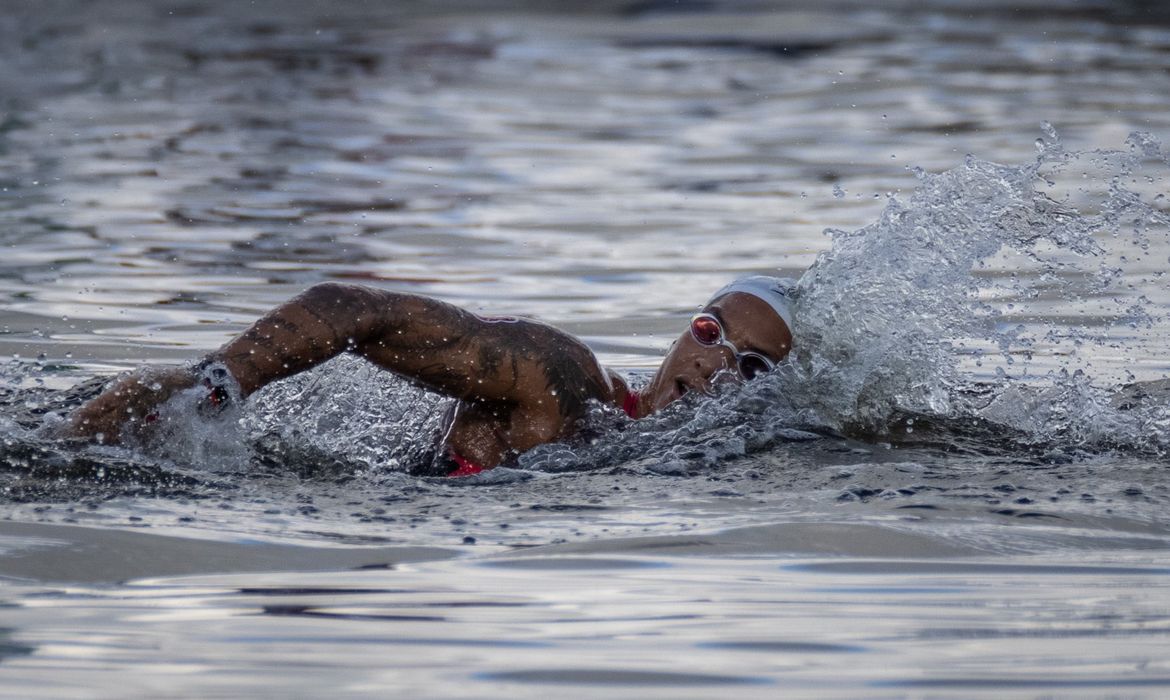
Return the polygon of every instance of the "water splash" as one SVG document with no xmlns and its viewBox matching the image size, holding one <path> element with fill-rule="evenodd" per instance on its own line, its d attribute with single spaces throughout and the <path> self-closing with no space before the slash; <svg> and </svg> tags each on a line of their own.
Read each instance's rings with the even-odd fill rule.
<svg viewBox="0 0 1170 700">
<path fill-rule="evenodd" d="M 344 470 L 407 471 L 429 460 L 438 440 L 445 412 L 451 401 L 427 392 L 356 357 L 339 356 L 317 369 L 265 387 L 251 398 L 239 424 L 247 440 L 269 462 L 275 465 L 299 465 L 303 468 Z"/>
<path fill-rule="evenodd" d="M 1170 451 L 1170 382 L 1137 384 L 1127 362 L 1101 362 L 1110 355 L 1133 361 L 1144 344 L 1164 349 L 1166 301 L 1153 302 L 1162 274 L 1160 263 L 1170 249 L 1170 223 L 1159 188 L 1169 165 L 1158 141 L 1148 134 L 1131 134 L 1125 150 L 1068 151 L 1052 126 L 1045 123 L 1033 162 L 1007 166 L 967 156 L 961 166 L 935 175 L 916 170 L 920 185 L 906 203 L 891 197 L 878 220 L 856 231 L 831 230 L 832 244 L 799 280 L 792 359 L 766 378 L 738 387 L 724 387 L 716 400 L 686 403 L 616 431 L 584 449 L 543 445 L 520 459 L 527 467 L 559 472 L 615 464 L 658 473 L 681 474 L 825 433 L 841 433 L 871 440 L 957 445 L 973 437 L 983 451 L 1038 449 L 1047 454 L 1116 450 L 1161 455 Z"/>
<path fill-rule="evenodd" d="M 1121 415 L 1111 398 L 1133 374 L 1094 370 L 1094 360 L 1117 350 L 1119 328 L 1133 341 L 1157 334 L 1164 320 L 1149 297 L 1161 270 L 1135 280 L 1152 251 L 1166 248 L 1169 217 L 1155 204 L 1167 163 L 1159 142 L 1148 134 L 1132 134 L 1125 150 L 1067 151 L 1050 125 L 1045 125 L 1035 161 L 1021 165 L 999 165 L 969 155 L 961 166 L 938 174 L 917 173 L 922 182 L 906 204 L 892 197 L 878 220 L 856 231 L 832 231 L 832 248 L 820 255 L 798 284 L 793 361 L 784 380 L 790 397 L 817 421 L 835 430 L 885 435 L 908 413 L 948 419 L 975 417 L 997 422 L 1045 441 L 1064 435 L 1079 444 L 1132 434 L 1135 446 L 1167 443 L 1165 434 L 1139 436 L 1140 428 L 1164 420 L 1155 410 Z M 985 357 L 996 363 L 994 376 L 979 376 Z M 1042 351 L 1048 364 L 1033 362 Z"/>
</svg>

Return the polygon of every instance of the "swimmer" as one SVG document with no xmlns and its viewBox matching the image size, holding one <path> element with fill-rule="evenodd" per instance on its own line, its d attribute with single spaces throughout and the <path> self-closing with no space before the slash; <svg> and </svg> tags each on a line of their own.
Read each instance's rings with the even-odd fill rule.
<svg viewBox="0 0 1170 700">
<path fill-rule="evenodd" d="M 224 404 L 241 400 L 269 383 L 312 368 L 341 353 L 352 353 L 421 387 L 457 400 L 431 473 L 460 477 L 495 467 L 540 444 L 567 439 L 577 430 L 591 400 L 618 407 L 635 419 L 655 413 L 688 393 L 710 394 L 717 375 L 747 381 L 769 371 L 787 356 L 792 344 L 791 281 L 755 275 L 735 281 L 716 292 L 671 347 L 659 369 L 642 392 L 634 392 L 616 372 L 606 369 L 582 341 L 545 323 L 517 318 L 486 318 L 433 298 L 341 283 L 319 283 L 264 316 L 236 338 L 191 367 L 144 368 L 118 380 L 73 413 L 64 427 L 69 435 L 110 443 L 150 430 L 160 405 L 181 391 L 200 385 L 208 389 L 199 410 L 219 410 Z"/>
</svg>

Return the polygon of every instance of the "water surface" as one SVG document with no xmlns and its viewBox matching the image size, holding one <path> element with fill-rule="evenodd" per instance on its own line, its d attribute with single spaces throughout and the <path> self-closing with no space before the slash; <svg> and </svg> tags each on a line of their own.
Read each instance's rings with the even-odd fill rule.
<svg viewBox="0 0 1170 700">
<path fill-rule="evenodd" d="M 179 4 L 15 2 L 0 26 L 0 350 L 0 693 L 13 697 L 286 695 L 571 696 L 1007 696 L 1160 697 L 1170 682 L 1166 447 L 1170 447 L 1164 267 L 1169 256 L 1164 140 L 1170 135 L 1170 24 L 1146 4 L 602 4 L 585 14 L 525 5 L 230 4 L 201 0 Z M 144 362 L 181 363 L 217 347 L 265 310 L 320 280 L 353 281 L 437 296 L 484 313 L 533 315 L 583 337 L 605 362 L 641 382 L 710 291 L 745 272 L 802 276 L 797 358 L 776 376 L 637 424 L 607 413 L 593 417 L 602 441 L 538 448 L 513 467 L 457 482 L 410 477 L 403 470 L 432 440 L 441 403 L 348 358 L 267 390 L 216 422 L 185 415 L 162 443 L 126 449 L 60 444 L 39 432 L 109 376 Z"/>
</svg>

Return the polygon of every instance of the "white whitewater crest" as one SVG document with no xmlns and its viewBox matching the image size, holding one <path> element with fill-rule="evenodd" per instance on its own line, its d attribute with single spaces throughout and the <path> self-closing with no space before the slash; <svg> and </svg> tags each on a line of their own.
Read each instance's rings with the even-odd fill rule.
<svg viewBox="0 0 1170 700">
<path fill-rule="evenodd" d="M 821 255 L 798 283 L 793 359 L 783 380 L 791 403 L 803 407 L 805 419 L 840 431 L 882 435 L 904 414 L 953 419 L 980 418 L 1020 432 L 1038 441 L 1162 450 L 1170 442 L 1164 405 L 1119 410 L 1115 393 L 1133 374 L 1094 367 L 1102 355 L 1140 352 L 1123 344 L 1157 337 L 1164 318 L 1149 297 L 1160 289 L 1168 240 L 1165 197 L 1158 191 L 1168 165 L 1159 143 L 1147 134 L 1131 134 L 1125 150 L 1068 152 L 1047 123 L 1034 162 L 1009 167 L 968 156 L 962 166 L 934 175 L 917 172 L 921 184 L 905 204 L 891 197 L 879 220 L 856 231 L 832 231 L 832 248 Z"/>
</svg>

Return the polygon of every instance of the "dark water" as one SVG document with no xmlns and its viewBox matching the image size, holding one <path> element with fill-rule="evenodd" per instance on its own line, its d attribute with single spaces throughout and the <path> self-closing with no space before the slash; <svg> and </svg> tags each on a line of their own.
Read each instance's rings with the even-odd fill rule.
<svg viewBox="0 0 1170 700">
<path fill-rule="evenodd" d="M 1165 272 L 1170 253 L 1164 140 L 1170 135 L 1170 23 L 1154 4 L 608 3 L 580 13 L 548 4 L 184 3 L 109 2 L 10 2 L 0 21 L 0 242 L 0 558 L 0 694 L 13 697 L 361 696 L 697 696 L 964 697 L 1161 697 L 1170 683 L 1166 453 L 1170 449 Z M 584 338 L 606 363 L 641 381 L 710 291 L 747 272 L 801 276 L 796 358 L 775 376 L 639 423 L 597 414 L 598 443 L 543 446 L 511 468 L 456 482 L 409 477 L 404 466 L 432 443 L 441 403 L 348 358 L 259 393 L 244 406 L 211 422 L 176 404 L 177 426 L 159 442 L 127 449 L 60 444 L 41 432 L 114 373 L 145 362 L 180 363 L 218 346 L 266 309 L 317 281 L 346 280 L 437 296 L 485 313 L 538 316 Z"/>
</svg>

